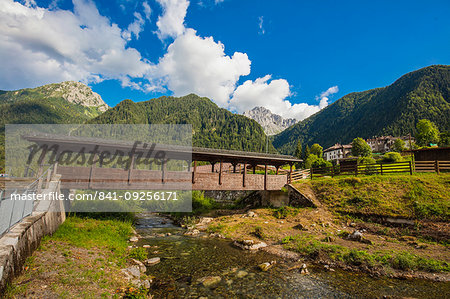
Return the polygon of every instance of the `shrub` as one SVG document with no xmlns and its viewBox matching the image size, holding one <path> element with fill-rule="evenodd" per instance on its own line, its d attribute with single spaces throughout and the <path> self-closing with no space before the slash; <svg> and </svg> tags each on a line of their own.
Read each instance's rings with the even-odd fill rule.
<svg viewBox="0 0 450 299">
<path fill-rule="evenodd" d="M 146 260 L 148 257 L 148 253 L 146 249 L 141 247 L 137 247 L 139 248 L 133 248 L 129 253 L 129 258 L 132 258 L 137 260 L 142 261 Z"/>
<path fill-rule="evenodd" d="M 275 210 L 273 215 L 278 219 L 284 219 L 290 216 L 295 216 L 297 215 L 299 211 L 297 208 L 286 206 L 282 207 L 281 207 Z"/>
<path fill-rule="evenodd" d="M 402 156 L 397 152 L 388 152 L 383 155 L 383 162 L 398 162 L 402 161 Z"/>
<path fill-rule="evenodd" d="M 192 208 L 194 213 L 199 213 L 206 212 L 216 207 L 216 203 L 213 198 L 205 197 L 203 192 L 197 191 L 192 191 Z"/>
<path fill-rule="evenodd" d="M 284 237 L 281 242 L 283 243 L 281 244 L 287 244 L 296 239 L 292 236 L 286 236 L 288 237 Z"/>
</svg>

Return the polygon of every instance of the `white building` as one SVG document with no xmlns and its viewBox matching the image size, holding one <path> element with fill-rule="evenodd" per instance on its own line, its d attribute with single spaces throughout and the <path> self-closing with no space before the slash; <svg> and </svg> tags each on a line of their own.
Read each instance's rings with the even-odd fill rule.
<svg viewBox="0 0 450 299">
<path fill-rule="evenodd" d="M 339 160 L 348 157 L 351 153 L 352 144 L 345 145 L 342 145 L 338 143 L 333 146 L 328 148 L 323 151 L 323 155 L 325 160 L 330 161 Z"/>
<path fill-rule="evenodd" d="M 409 148 L 409 136 L 396 137 L 390 136 L 383 136 L 379 137 L 376 137 L 369 139 L 366 140 L 367 144 L 371 147 L 372 152 L 377 153 L 383 153 L 388 152 L 393 150 L 393 147 L 396 139 L 401 139 L 405 142 L 405 146 L 408 150 Z M 411 138 L 411 142 L 415 142 L 414 138 Z"/>
</svg>

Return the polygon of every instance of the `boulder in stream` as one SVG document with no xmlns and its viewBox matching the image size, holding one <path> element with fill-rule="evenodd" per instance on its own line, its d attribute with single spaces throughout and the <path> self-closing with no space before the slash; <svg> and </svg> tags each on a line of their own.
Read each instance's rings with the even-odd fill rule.
<svg viewBox="0 0 450 299">
<path fill-rule="evenodd" d="M 160 258 L 158 257 L 153 257 L 155 258 L 151 258 L 144 261 L 145 265 L 149 266 L 157 264 L 160 262 Z"/>
<path fill-rule="evenodd" d="M 244 240 L 242 241 L 235 241 L 233 244 L 238 247 L 242 249 L 249 250 L 257 250 L 261 248 L 267 247 L 267 244 L 264 242 L 260 242 L 252 240 Z"/>
<path fill-rule="evenodd" d="M 219 276 L 209 276 L 201 278 L 197 281 L 202 284 L 203 284 L 203 286 L 210 288 L 215 286 L 216 285 L 221 282 L 221 277 Z"/>
</svg>

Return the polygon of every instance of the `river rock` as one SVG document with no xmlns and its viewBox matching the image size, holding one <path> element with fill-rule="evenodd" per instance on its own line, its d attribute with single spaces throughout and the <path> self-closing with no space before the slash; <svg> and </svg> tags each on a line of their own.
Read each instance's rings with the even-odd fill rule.
<svg viewBox="0 0 450 299">
<path fill-rule="evenodd" d="M 223 238 L 221 239 L 225 238 L 222 234 L 218 233 L 213 233 L 209 234 L 209 237 L 215 238 L 213 237 L 218 238 Z"/>
<path fill-rule="evenodd" d="M 135 259 L 131 259 L 132 263 L 137 266 L 139 267 L 140 272 L 146 272 L 146 266 L 140 261 Z"/>
<path fill-rule="evenodd" d="M 197 223 L 195 227 L 200 230 L 204 230 L 207 229 L 208 224 L 213 221 L 213 218 L 211 217 L 202 217 L 198 223 Z"/>
<path fill-rule="evenodd" d="M 132 262 L 139 267 L 140 271 L 143 273 L 144 273 L 148 270 L 147 269 L 143 262 L 140 261 L 135 259 L 132 259 Z"/>
<path fill-rule="evenodd" d="M 363 235 L 360 231 L 356 230 L 348 236 L 348 239 L 356 241 L 361 241 L 363 239 Z"/>
<path fill-rule="evenodd" d="M 135 236 L 132 237 L 128 240 L 131 242 L 135 242 L 139 241 L 139 238 Z"/>
<path fill-rule="evenodd" d="M 252 217 L 250 218 L 257 217 L 257 214 L 255 212 L 251 211 L 250 211 L 245 215 L 248 217 Z"/>
<path fill-rule="evenodd" d="M 263 263 L 258 266 L 260 269 L 260 270 L 264 271 L 264 272 L 269 270 L 275 263 L 276 265 L 276 261 L 270 261 L 272 262 L 267 262 Z"/>
<path fill-rule="evenodd" d="M 264 242 L 259 242 L 252 240 L 244 240 L 242 241 L 235 241 L 233 244 L 238 247 L 242 249 L 249 250 L 257 250 L 261 248 L 267 247 L 267 244 Z"/>
<path fill-rule="evenodd" d="M 151 248 L 151 245 L 145 244 L 147 245 L 143 245 L 143 248 Z"/>
<path fill-rule="evenodd" d="M 219 283 L 221 281 L 221 277 L 219 276 L 207 276 L 209 277 L 204 277 L 198 280 L 199 282 L 200 283 L 204 285 L 202 286 L 208 287 L 212 287 Z"/>
<path fill-rule="evenodd" d="M 125 269 L 120 270 L 127 276 L 127 279 L 129 279 L 133 277 L 139 278 L 141 276 L 141 272 L 138 265 L 134 265 L 129 267 Z"/>
<path fill-rule="evenodd" d="M 142 282 L 141 280 L 141 284 L 144 288 L 149 289 L 151 285 L 150 286 L 150 281 L 148 280 L 143 280 Z"/>
<path fill-rule="evenodd" d="M 149 266 L 157 264 L 160 262 L 160 258 L 158 257 L 153 257 L 155 258 L 151 258 L 144 261 L 145 265 Z"/>
<path fill-rule="evenodd" d="M 307 268 L 307 265 L 306 264 L 302 264 L 300 272 L 302 274 L 309 274 L 309 272 Z"/>
<path fill-rule="evenodd" d="M 200 233 L 200 231 L 196 229 L 192 229 L 194 230 L 189 230 L 183 235 L 192 236 L 198 236 Z"/>
<path fill-rule="evenodd" d="M 242 278 L 248 275 L 248 272 L 241 270 L 237 272 L 236 277 L 238 278 Z"/>
</svg>

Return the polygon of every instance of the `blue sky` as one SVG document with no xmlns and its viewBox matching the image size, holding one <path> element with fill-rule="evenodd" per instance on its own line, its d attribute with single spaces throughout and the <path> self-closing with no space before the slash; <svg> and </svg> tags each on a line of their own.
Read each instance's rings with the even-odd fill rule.
<svg viewBox="0 0 450 299">
<path fill-rule="evenodd" d="M 450 64 L 450 1 L 340 1 L 190 0 L 151 0 L 145 1 L 123 0 L 97 1 L 80 0 L 68 1 L 19 1 L 12 6 L 12 0 L 0 0 L 0 25 L 4 38 L 0 40 L 0 53 L 5 59 L 0 65 L 7 73 L 0 77 L 0 89 L 13 89 L 36 86 L 68 79 L 88 83 L 111 107 L 127 97 L 137 102 L 164 95 L 182 95 L 191 92 L 210 97 L 220 106 L 239 113 L 254 106 L 264 106 L 285 117 L 303 118 L 319 110 L 347 93 L 385 86 L 406 73 L 431 64 Z M 97 58 L 112 49 L 117 53 L 99 62 Z M 14 26 L 22 26 L 20 34 L 13 30 Z M 77 50 L 78 44 L 93 44 Z M 134 32 L 128 27 L 134 22 Z"/>
</svg>

